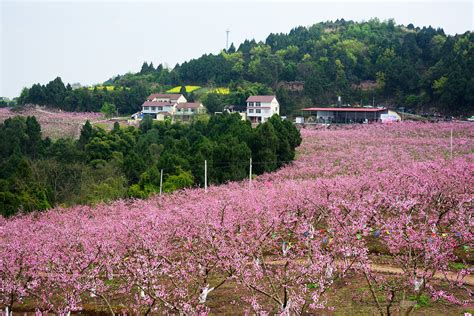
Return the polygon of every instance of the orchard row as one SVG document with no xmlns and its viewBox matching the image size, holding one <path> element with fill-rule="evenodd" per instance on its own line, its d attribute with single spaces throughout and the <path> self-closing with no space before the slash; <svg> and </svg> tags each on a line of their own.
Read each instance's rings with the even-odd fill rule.
<svg viewBox="0 0 474 316">
<path fill-rule="evenodd" d="M 302 131 L 303 143 L 299 149 L 297 161 L 277 172 L 263 175 L 250 183 L 246 181 L 211 187 L 207 190 L 191 189 L 143 200 L 123 200 L 94 207 L 81 206 L 4 219 L 0 223 L 0 302 L 11 311 L 24 302 L 34 305 L 37 311 L 63 314 L 84 309 L 84 303 L 94 302 L 114 313 L 122 312 L 146 314 L 157 312 L 190 314 L 210 312 L 208 303 L 224 283 L 232 283 L 247 312 L 292 314 L 311 313 L 330 308 L 326 298 L 337 282 L 358 275 L 365 278 L 373 296 L 374 304 L 381 314 L 389 314 L 403 297 L 427 295 L 453 304 L 472 305 L 472 288 L 465 282 L 472 272 L 473 223 L 473 126 L 461 124 L 400 124 L 389 126 L 376 125 L 342 129 Z M 373 269 L 374 252 L 389 255 L 393 265 L 402 269 L 402 274 L 388 276 Z M 463 267 L 457 270 L 450 268 L 454 261 Z M 451 129 L 454 136 L 452 155 L 450 141 Z"/>
</svg>

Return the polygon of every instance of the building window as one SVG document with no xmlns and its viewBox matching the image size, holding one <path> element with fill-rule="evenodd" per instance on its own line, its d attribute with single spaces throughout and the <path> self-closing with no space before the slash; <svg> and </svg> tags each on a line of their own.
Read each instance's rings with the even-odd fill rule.
<svg viewBox="0 0 474 316">
<path fill-rule="evenodd" d="M 278 112 L 278 107 L 277 108 L 276 106 L 275 111 Z"/>
<path fill-rule="evenodd" d="M 261 102 L 256 102 L 256 106 L 261 106 Z"/>
<path fill-rule="evenodd" d="M 253 106 L 254 103 L 252 102 L 248 102 L 248 106 Z"/>
<path fill-rule="evenodd" d="M 158 110 L 161 111 L 163 110 L 163 107 L 162 106 L 158 106 Z"/>
<path fill-rule="evenodd" d="M 253 113 L 255 111 L 253 109 L 249 109 L 249 113 Z"/>
<path fill-rule="evenodd" d="M 144 111 L 148 111 L 149 109 L 148 105 L 147 107 L 146 105 L 144 108 Z"/>
<path fill-rule="evenodd" d="M 194 109 L 190 109 L 191 112 L 195 112 L 195 110 Z"/>
<path fill-rule="evenodd" d="M 156 111 L 156 107 L 154 106 L 150 108 L 152 109 L 151 110 L 154 112 Z"/>
<path fill-rule="evenodd" d="M 256 109 L 256 113 L 261 113 L 261 109 Z"/>
</svg>

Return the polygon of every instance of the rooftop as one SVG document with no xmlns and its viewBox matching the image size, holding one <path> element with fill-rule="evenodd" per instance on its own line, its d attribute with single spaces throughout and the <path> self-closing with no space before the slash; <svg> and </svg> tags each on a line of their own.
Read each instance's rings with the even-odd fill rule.
<svg viewBox="0 0 474 316">
<path fill-rule="evenodd" d="M 202 105 L 201 103 L 195 103 L 188 102 L 184 103 L 178 103 L 176 106 L 177 109 L 186 108 L 193 108 L 195 109 L 203 106 Z"/>
<path fill-rule="evenodd" d="M 155 102 L 147 100 L 142 104 L 142 108 L 144 106 L 172 106 L 177 103 L 173 102 Z"/>
<path fill-rule="evenodd" d="M 164 94 L 154 93 L 156 94 L 152 94 L 146 99 L 150 101 L 156 98 L 161 98 L 165 99 L 176 100 L 182 96 L 182 94 Z"/>
<path fill-rule="evenodd" d="M 241 112 L 245 112 L 246 110 L 246 106 L 244 105 L 245 106 L 239 105 L 226 105 L 225 107 L 224 105 L 224 110 L 233 111 Z"/>
<path fill-rule="evenodd" d="M 263 102 L 268 103 L 273 101 L 276 97 L 275 95 L 258 95 L 256 96 L 251 96 L 245 101 L 248 102 Z"/>
</svg>

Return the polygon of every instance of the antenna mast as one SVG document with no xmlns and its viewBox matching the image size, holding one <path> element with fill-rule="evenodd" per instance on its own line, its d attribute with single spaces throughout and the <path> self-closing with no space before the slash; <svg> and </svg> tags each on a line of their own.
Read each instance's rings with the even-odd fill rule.
<svg viewBox="0 0 474 316">
<path fill-rule="evenodd" d="M 228 49 L 228 42 L 230 30 L 228 28 L 226 31 L 226 52 Z"/>
</svg>

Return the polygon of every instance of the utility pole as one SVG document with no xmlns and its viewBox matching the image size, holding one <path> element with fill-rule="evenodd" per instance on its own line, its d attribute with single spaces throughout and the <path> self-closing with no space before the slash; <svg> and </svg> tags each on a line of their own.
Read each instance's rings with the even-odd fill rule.
<svg viewBox="0 0 474 316">
<path fill-rule="evenodd" d="M 161 169 L 160 176 L 160 195 L 162 195 L 162 191 L 163 175 L 163 169 Z"/>
<path fill-rule="evenodd" d="M 372 107 L 375 107 L 375 96 L 373 96 L 373 103 Z"/>
<path fill-rule="evenodd" d="M 226 52 L 228 49 L 228 43 L 230 30 L 228 28 L 226 31 Z"/>
<path fill-rule="evenodd" d="M 250 157 L 249 175 L 249 188 L 251 187 L 252 183 L 252 158 Z"/>
<path fill-rule="evenodd" d="M 204 171 L 205 175 L 204 176 L 205 192 L 207 192 L 207 160 L 205 160 Z"/>
</svg>

